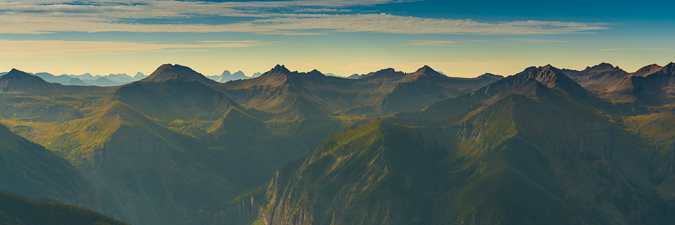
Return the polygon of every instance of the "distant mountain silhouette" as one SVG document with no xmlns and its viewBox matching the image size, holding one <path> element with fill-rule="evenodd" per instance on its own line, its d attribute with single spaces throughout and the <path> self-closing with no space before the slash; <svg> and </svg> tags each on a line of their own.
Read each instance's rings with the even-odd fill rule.
<svg viewBox="0 0 675 225">
<path fill-rule="evenodd" d="M 90 84 L 87 84 L 87 83 L 83 81 L 78 78 L 72 78 L 67 82 L 66 81 L 65 85 L 74 85 L 85 86 Z"/>
<path fill-rule="evenodd" d="M 32 75 L 25 72 L 13 69 L 5 75 L 0 76 L 0 91 L 8 92 L 15 91 L 43 92 L 51 92 L 58 91 L 62 90 L 62 85 L 59 84 L 49 83 L 37 76 Z"/>
</svg>

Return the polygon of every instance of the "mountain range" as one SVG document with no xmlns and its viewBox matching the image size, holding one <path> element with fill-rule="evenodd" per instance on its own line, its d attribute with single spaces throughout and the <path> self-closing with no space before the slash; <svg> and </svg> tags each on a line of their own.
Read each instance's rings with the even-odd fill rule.
<svg viewBox="0 0 675 225">
<path fill-rule="evenodd" d="M 88 73 L 80 75 L 69 75 L 65 74 L 59 75 L 55 75 L 45 72 L 38 73 L 30 74 L 37 76 L 50 83 L 57 83 L 65 85 L 78 86 L 118 86 L 138 81 L 147 77 L 144 73 L 139 72 L 132 76 L 124 73 L 119 74 L 99 75 L 92 75 Z M 253 74 L 250 77 L 245 75 L 242 71 L 238 71 L 232 74 L 226 69 L 221 75 L 209 76 L 205 76 L 208 78 L 223 83 L 233 80 L 256 78 L 262 74 L 258 72 Z M 1 72 L 0 75 L 1 76 L 9 72 Z"/>
<path fill-rule="evenodd" d="M 16 69 L 0 77 L 0 124 L 0 140 L 0 161 L 6 161 L 0 188 L 36 199 L 47 195 L 67 203 L 86 207 L 133 224 L 559 224 L 675 224 L 675 147 L 675 114 L 673 110 L 675 65 L 649 65 L 631 74 L 606 62 L 580 71 L 556 68 L 551 65 L 527 68 L 519 73 L 505 77 L 488 73 L 474 78 L 451 78 L 427 66 L 407 74 L 390 68 L 344 79 L 317 71 L 297 72 L 280 65 L 252 79 L 239 73 L 208 77 L 183 65 L 163 64 L 147 77 L 139 74 L 132 83 L 107 87 L 58 84 Z M 68 83 L 88 82 L 81 78 L 69 78 Z"/>
</svg>

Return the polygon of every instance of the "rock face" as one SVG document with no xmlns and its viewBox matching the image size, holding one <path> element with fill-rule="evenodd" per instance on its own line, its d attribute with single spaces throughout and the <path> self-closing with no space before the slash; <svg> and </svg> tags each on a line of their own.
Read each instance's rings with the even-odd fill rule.
<svg viewBox="0 0 675 225">
<path fill-rule="evenodd" d="M 654 148 L 617 124 L 595 97 L 551 65 L 522 72 L 455 99 L 440 102 L 419 113 L 399 114 L 396 118 L 378 119 L 330 137 L 309 154 L 284 166 L 270 182 L 264 192 L 253 193 L 242 197 L 263 198 L 257 220 L 266 224 L 555 224 L 609 224 L 674 223 L 675 217 L 669 213 L 673 190 L 661 188 L 662 181 L 648 178 L 656 166 L 651 162 Z M 445 119 L 438 119 L 437 115 L 445 115 Z"/>
</svg>

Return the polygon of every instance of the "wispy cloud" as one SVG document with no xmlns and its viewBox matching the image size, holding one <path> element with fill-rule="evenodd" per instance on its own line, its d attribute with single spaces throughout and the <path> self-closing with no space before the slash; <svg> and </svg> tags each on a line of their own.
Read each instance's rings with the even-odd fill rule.
<svg viewBox="0 0 675 225">
<path fill-rule="evenodd" d="M 414 40 L 410 42 L 409 45 L 418 46 L 458 46 L 460 45 L 456 45 L 460 43 L 460 42 L 453 41 L 433 40 Z"/>
<path fill-rule="evenodd" d="M 73 41 L 51 40 L 23 41 L 25 40 L 0 40 L 0 56 L 8 58 L 25 57 L 42 57 L 65 56 L 111 55 L 116 54 L 130 54 L 143 52 L 162 51 L 189 51 L 202 50 L 214 48 L 234 48 L 251 47 L 269 44 L 264 42 L 254 41 L 207 41 L 197 44 L 163 44 L 107 41 Z"/>
<path fill-rule="evenodd" d="M 521 42 L 538 43 L 562 43 L 567 42 L 569 41 L 558 40 L 554 40 L 536 39 L 509 39 L 512 40 Z"/>
<path fill-rule="evenodd" d="M 603 49 L 603 51 L 669 51 L 669 49 L 665 48 L 619 48 L 615 49 Z"/>
<path fill-rule="evenodd" d="M 246 32 L 266 34 L 303 35 L 314 35 L 326 32 L 369 32 L 403 34 L 484 34 L 488 35 L 511 34 L 558 34 L 584 32 L 609 29 L 609 24 L 603 23 L 564 22 L 554 21 L 531 21 L 483 22 L 471 20 L 463 20 L 390 15 L 391 14 L 358 14 L 345 12 L 343 7 L 394 3 L 403 1 L 389 0 L 368 0 L 364 1 L 346 0 L 243 2 L 159 1 L 161 0 L 105 0 L 77 2 L 71 1 L 39 0 L 27 0 L 23 1 L 0 1 L 0 33 L 30 34 L 65 32 Z M 209 16 L 248 18 L 249 21 L 231 23 L 211 24 L 190 23 L 180 22 L 180 18 L 197 18 Z M 142 22 L 138 19 L 162 19 L 165 23 L 161 24 Z"/>
</svg>

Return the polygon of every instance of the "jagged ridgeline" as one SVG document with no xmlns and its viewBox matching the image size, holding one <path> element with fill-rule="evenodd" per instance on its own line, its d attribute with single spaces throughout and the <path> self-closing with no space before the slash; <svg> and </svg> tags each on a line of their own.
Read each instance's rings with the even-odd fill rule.
<svg viewBox="0 0 675 225">
<path fill-rule="evenodd" d="M 395 116 L 369 120 L 356 127 L 333 135 L 309 153 L 285 165 L 268 184 L 239 197 L 231 206 L 236 212 L 234 224 L 675 224 L 673 152 L 673 107 L 645 101 L 615 103 L 610 96 L 599 97 L 578 84 L 593 86 L 598 83 L 575 82 L 565 74 L 574 73 L 577 80 L 587 77 L 604 80 L 614 79 L 620 72 L 598 73 L 597 68 L 618 69 L 602 64 L 582 71 L 560 70 L 549 65 L 530 68 L 465 95 L 437 102 L 416 113 L 400 113 Z M 660 83 L 662 89 L 667 90 L 668 84 Z M 653 69 L 659 74 L 668 69 Z M 657 102 L 669 101 L 668 95 Z"/>
<path fill-rule="evenodd" d="M 134 224 L 216 224 L 231 221 L 229 203 L 239 195 L 270 180 L 282 165 L 306 153 L 330 136 L 373 116 L 386 116 L 401 112 L 415 112 L 438 100 L 459 96 L 501 79 L 501 76 L 487 75 L 472 79 L 447 77 L 426 66 L 411 74 L 388 69 L 369 74 L 357 79 L 348 79 L 325 75 L 315 70 L 307 73 L 293 72 L 280 65 L 261 75 L 250 79 L 219 83 L 185 66 L 165 64 L 148 76 L 139 75 L 137 81 L 125 85 L 108 87 L 86 86 L 73 78 L 41 74 L 33 75 L 15 69 L 0 78 L 0 120 L 14 132 L 37 144 L 24 144 L 38 149 L 40 144 L 50 151 L 41 150 L 56 162 L 45 163 L 33 158 L 14 159 L 15 155 L 5 155 L 3 159 L 22 163 L 7 165 L 5 188 L 31 196 L 51 196 L 96 210 Z M 68 85 L 47 82 L 40 77 L 52 79 L 68 79 Z M 26 154 L 28 150 L 13 147 L 8 149 Z M 242 77 L 239 71 L 231 76 Z M 24 182 L 24 171 L 29 179 Z"/>
<path fill-rule="evenodd" d="M 30 197 L 55 198 L 65 203 L 80 205 L 136 225 L 169 224 L 616 224 L 675 224 L 675 126 L 674 63 L 665 66 L 649 65 L 631 74 L 604 62 L 580 71 L 545 66 L 531 67 L 509 77 L 487 74 L 474 78 L 452 78 L 425 66 L 409 74 L 389 68 L 349 79 L 325 75 L 319 71 L 297 72 L 280 65 L 259 76 L 220 83 L 182 65 L 164 64 L 151 74 L 126 85 L 107 87 L 54 84 L 16 69 L 0 77 L 0 122 L 9 128 L 0 127 L 1 188 Z M 31 222 L 10 214 L 8 221 Z"/>
</svg>

